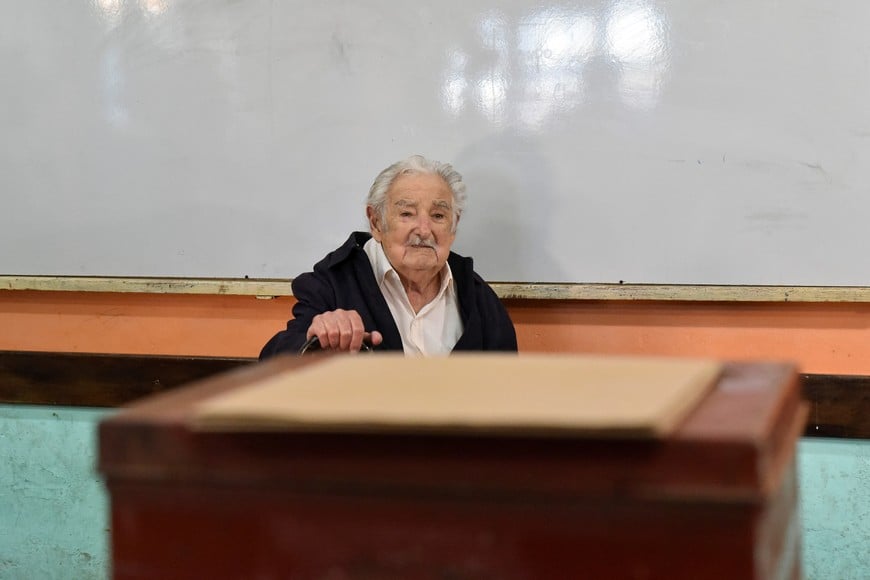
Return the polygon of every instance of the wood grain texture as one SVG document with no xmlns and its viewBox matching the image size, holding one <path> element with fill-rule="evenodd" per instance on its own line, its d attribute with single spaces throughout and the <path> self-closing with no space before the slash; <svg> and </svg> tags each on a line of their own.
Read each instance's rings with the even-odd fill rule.
<svg viewBox="0 0 870 580">
<path fill-rule="evenodd" d="M 148 395 L 164 392 L 195 381 L 253 363 L 256 359 L 169 356 L 113 355 L 43 352 L 0 351 L 0 403 L 45 404 L 72 406 L 114 407 L 126 404 Z M 804 436 L 869 439 L 870 435 L 870 376 L 805 374 L 801 376 L 803 397 L 810 405 L 810 413 Z"/>
<path fill-rule="evenodd" d="M 691 285 L 576 283 L 553 284 L 545 283 L 491 282 L 491 286 L 501 299 L 562 300 L 637 300 L 761 302 L 870 302 L 870 287 L 824 286 Z M 0 290 L 21 290 L 219 295 L 240 295 L 264 297 L 292 296 L 291 279 L 251 279 L 67 276 L 22 276 L 0 275 Z"/>
<path fill-rule="evenodd" d="M 805 435 L 811 436 L 870 439 L 870 376 L 856 376 L 809 374 L 803 376 L 803 396 L 811 405 L 807 428 Z"/>
<path fill-rule="evenodd" d="M 109 407 L 119 406 L 148 395 L 162 392 L 252 362 L 248 359 L 159 356 L 0 351 L 0 403 L 42 404 L 72 406 Z"/>
</svg>

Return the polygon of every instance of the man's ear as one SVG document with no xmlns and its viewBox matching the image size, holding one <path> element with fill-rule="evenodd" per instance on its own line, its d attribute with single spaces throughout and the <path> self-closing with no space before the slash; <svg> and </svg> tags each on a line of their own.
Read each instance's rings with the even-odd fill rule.
<svg viewBox="0 0 870 580">
<path fill-rule="evenodd" d="M 376 241 L 381 242 L 381 239 L 383 232 L 380 222 L 380 214 L 371 206 L 366 206 L 366 213 L 369 223 L 370 231 L 373 237 Z"/>
</svg>

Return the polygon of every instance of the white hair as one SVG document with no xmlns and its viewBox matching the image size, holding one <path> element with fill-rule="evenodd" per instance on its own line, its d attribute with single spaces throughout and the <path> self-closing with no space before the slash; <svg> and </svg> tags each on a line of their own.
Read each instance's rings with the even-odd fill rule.
<svg viewBox="0 0 870 580">
<path fill-rule="evenodd" d="M 430 160 L 420 155 L 414 155 L 404 160 L 396 162 L 385 169 L 377 176 L 371 187 L 367 198 L 366 205 L 373 208 L 379 215 L 382 227 L 386 227 L 387 196 L 388 191 L 394 182 L 399 176 L 407 174 L 431 174 L 440 176 L 451 190 L 453 197 L 452 209 L 453 213 L 452 231 L 455 232 L 466 201 L 465 186 L 462 180 L 462 176 L 448 163 Z"/>
</svg>

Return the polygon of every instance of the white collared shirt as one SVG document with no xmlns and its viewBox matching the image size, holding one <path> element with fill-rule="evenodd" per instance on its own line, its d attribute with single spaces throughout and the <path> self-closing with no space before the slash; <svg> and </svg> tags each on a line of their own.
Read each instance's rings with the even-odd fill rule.
<svg viewBox="0 0 870 580">
<path fill-rule="evenodd" d="M 449 265 L 445 263 L 441 276 L 441 283 L 439 291 L 435 298 L 415 314 L 405 290 L 397 273 L 390 263 L 380 243 L 372 238 L 363 247 L 371 263 L 376 279 L 399 330 L 402 339 L 404 354 L 409 355 L 435 356 L 449 354 L 461 336 L 463 331 L 454 281 Z"/>
</svg>

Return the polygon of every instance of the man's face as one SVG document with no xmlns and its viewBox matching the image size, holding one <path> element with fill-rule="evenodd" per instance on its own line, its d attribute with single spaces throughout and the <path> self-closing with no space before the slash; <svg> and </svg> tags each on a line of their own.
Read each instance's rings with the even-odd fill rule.
<svg viewBox="0 0 870 580">
<path fill-rule="evenodd" d="M 386 224 L 380 223 L 381 217 L 371 208 L 367 209 L 372 235 L 382 246 L 393 267 L 403 279 L 419 280 L 421 276 L 437 275 L 445 263 L 455 237 L 453 229 L 453 195 L 447 183 L 437 174 L 411 174 L 399 175 L 387 192 Z"/>
</svg>

